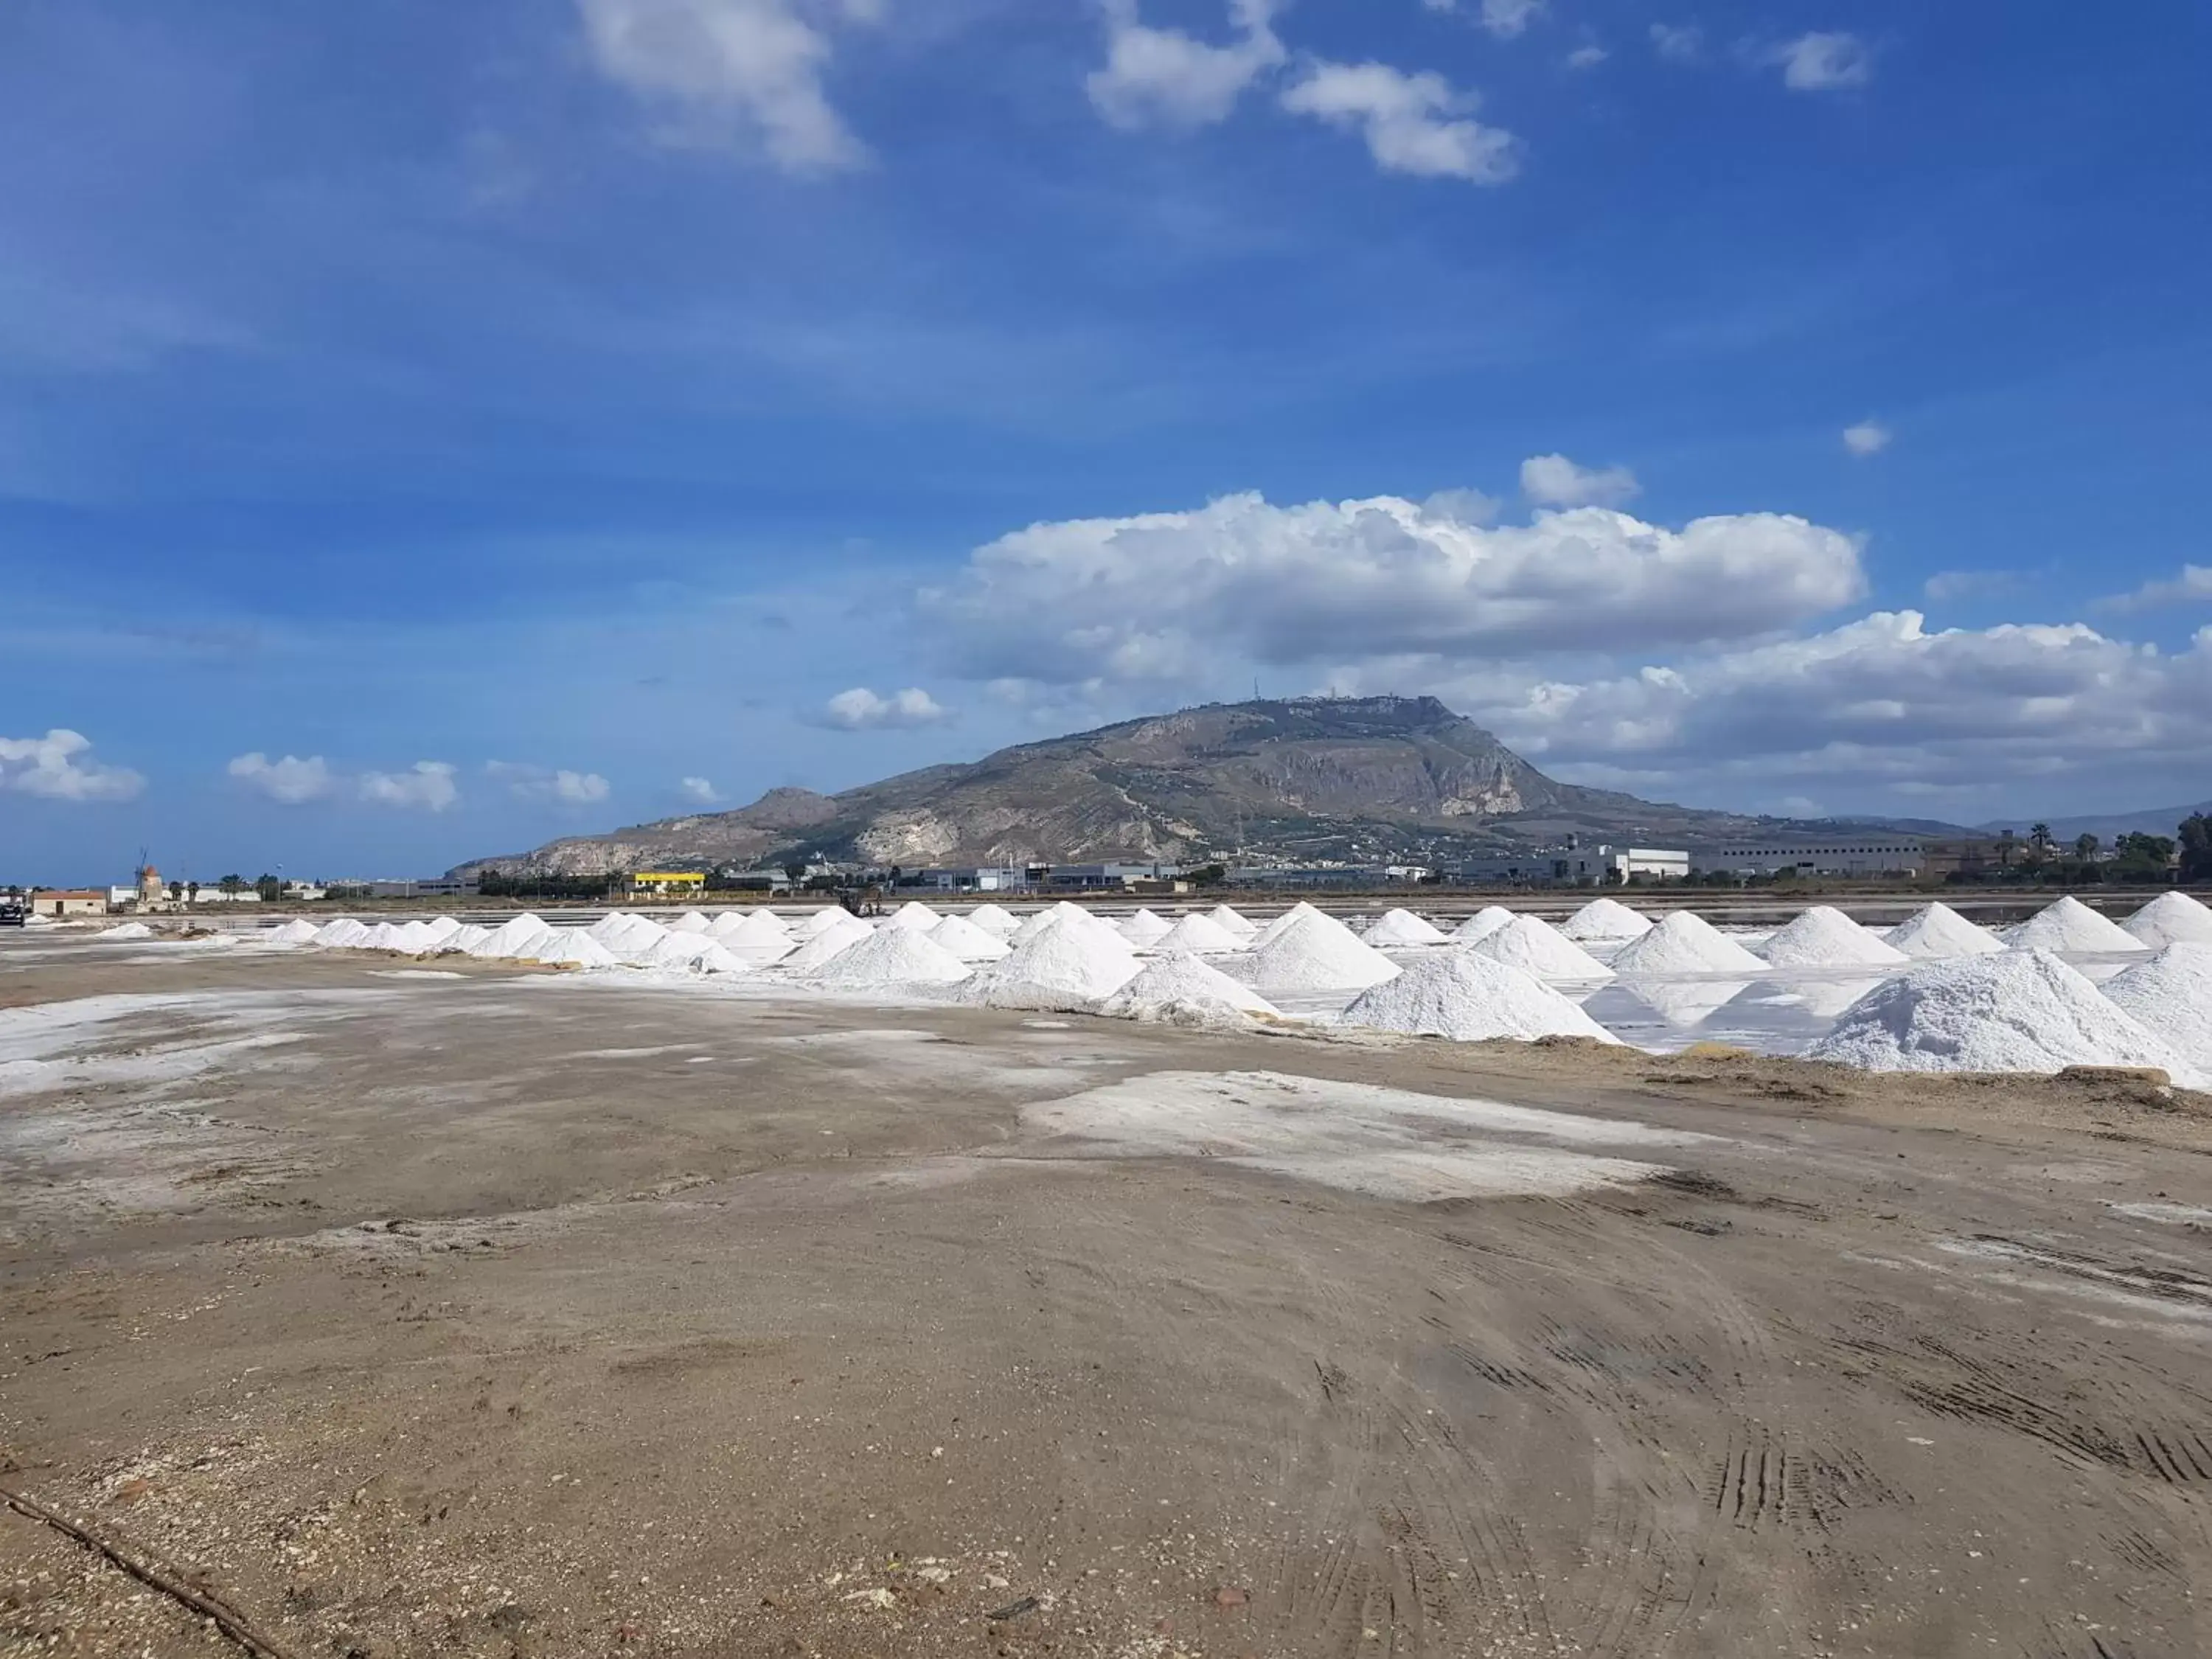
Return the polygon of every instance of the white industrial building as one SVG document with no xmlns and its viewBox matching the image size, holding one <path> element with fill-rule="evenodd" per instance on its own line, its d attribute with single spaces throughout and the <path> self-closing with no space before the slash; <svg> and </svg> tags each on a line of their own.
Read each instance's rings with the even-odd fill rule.
<svg viewBox="0 0 2212 1659">
<path fill-rule="evenodd" d="M 1771 876 L 1789 868 L 1806 875 L 1918 875 L 1924 861 L 1924 843 L 1917 838 L 1893 836 L 1826 839 L 1809 845 L 1753 844 L 1697 849 L 1690 856 L 1690 869 L 1699 873 L 1717 872 L 1741 876 Z"/>
</svg>

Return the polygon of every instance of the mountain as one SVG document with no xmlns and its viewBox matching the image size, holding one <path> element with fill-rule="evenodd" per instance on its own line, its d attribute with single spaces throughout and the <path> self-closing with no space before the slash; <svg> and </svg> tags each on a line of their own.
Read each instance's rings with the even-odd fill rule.
<svg viewBox="0 0 2212 1659">
<path fill-rule="evenodd" d="M 2045 820 L 2055 841 L 2069 844 L 2085 833 L 2096 836 L 2103 842 L 2111 842 L 2127 834 L 2140 833 L 2173 838 L 2182 820 L 2198 813 L 2212 815 L 2212 800 L 2192 805 L 2127 811 L 2118 811 Z M 1991 836 L 2008 828 L 2024 838 L 2033 820 L 2004 820 L 1978 825 L 1978 833 Z"/>
<path fill-rule="evenodd" d="M 928 866 L 1189 860 L 1205 854 L 1284 859 L 1422 860 L 1560 842 L 1566 837 L 1662 846 L 1807 833 L 1792 821 L 1687 809 L 1555 781 L 1434 697 L 1303 698 L 1209 705 L 1000 750 L 972 763 L 938 765 L 830 796 L 785 787 L 739 811 L 677 817 L 461 866 L 456 872 L 590 875 L 667 865 L 773 864 L 815 854 L 878 865 Z"/>
</svg>

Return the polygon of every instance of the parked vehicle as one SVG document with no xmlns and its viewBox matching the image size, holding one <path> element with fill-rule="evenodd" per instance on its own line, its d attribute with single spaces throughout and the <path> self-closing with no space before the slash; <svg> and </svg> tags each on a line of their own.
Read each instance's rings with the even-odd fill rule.
<svg viewBox="0 0 2212 1659">
<path fill-rule="evenodd" d="M 28 912 L 27 907 L 21 901 L 12 899 L 0 899 L 0 927 L 21 927 L 27 925 Z"/>
</svg>

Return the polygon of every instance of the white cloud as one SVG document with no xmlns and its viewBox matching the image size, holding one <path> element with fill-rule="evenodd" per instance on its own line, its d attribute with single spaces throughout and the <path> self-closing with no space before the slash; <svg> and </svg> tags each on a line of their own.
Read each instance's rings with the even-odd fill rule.
<svg viewBox="0 0 2212 1659">
<path fill-rule="evenodd" d="M 1249 493 L 1221 498 L 1196 511 L 1039 524 L 977 549 L 957 584 L 918 596 L 922 618 L 963 675 L 1065 686 L 1089 682 L 1207 684 L 1242 662 L 1307 664 L 1401 653 L 1482 656 L 1750 637 L 1802 622 L 1858 599 L 1866 585 L 1853 539 L 1795 517 L 1765 514 L 1705 518 L 1673 531 L 1598 507 L 1539 514 L 1531 525 L 1488 527 L 1397 497 L 1279 507 Z"/>
<path fill-rule="evenodd" d="M 1973 570 L 1941 570 L 1929 575 L 1923 584 L 1924 596 L 1932 602 L 1942 603 L 1966 598 L 2001 594 L 2015 591 L 2021 586 L 2021 573 L 2007 569 Z"/>
<path fill-rule="evenodd" d="M 1827 789 L 1870 783 L 1941 788 L 1965 776 L 1984 781 L 2043 776 L 2130 763 L 2143 769 L 2212 762 L 2212 726 L 2200 714 L 2212 689 L 2212 629 L 2178 656 L 2106 637 L 2086 625 L 2003 625 L 1979 630 L 1929 631 L 1920 613 L 1877 613 L 1827 632 L 1577 683 L 1492 677 L 1456 688 L 1463 707 L 1533 757 L 1669 778 L 1802 778 Z"/>
<path fill-rule="evenodd" d="M 1785 86 L 1796 91 L 1825 91 L 1863 87 L 1871 78 L 1872 54 L 1865 44 L 1856 36 L 1847 32 L 1810 32 L 1771 51 L 1766 61 L 1781 65 Z"/>
<path fill-rule="evenodd" d="M 1474 106 L 1474 97 L 1455 91 L 1443 77 L 1431 72 L 1408 74 L 1377 63 L 1351 64 L 1316 62 L 1282 94 L 1281 104 L 1288 111 L 1362 131 L 1372 158 L 1382 170 L 1425 177 L 1450 177 L 1485 185 L 1506 182 L 1518 172 L 1520 145 L 1511 134 L 1468 118 Z"/>
<path fill-rule="evenodd" d="M 1703 58 L 1703 39 L 1701 31 L 1694 26 L 1655 23 L 1650 26 L 1650 35 L 1656 53 L 1663 61 L 1680 64 L 1695 64 Z"/>
<path fill-rule="evenodd" d="M 236 757 L 228 763 L 228 775 L 270 799 L 283 805 L 300 805 L 325 799 L 336 793 L 341 781 L 320 755 L 302 758 L 288 754 L 273 762 L 264 752 L 255 751 Z"/>
<path fill-rule="evenodd" d="M 505 784 L 510 793 L 519 799 L 568 805 L 592 805 L 606 800 L 612 791 L 608 780 L 599 775 L 519 763 L 493 761 L 486 763 L 486 774 Z"/>
<path fill-rule="evenodd" d="M 1482 27 L 1498 39 L 1512 39 L 1522 33 L 1534 16 L 1544 9 L 1547 0 L 1480 0 L 1480 20 Z"/>
<path fill-rule="evenodd" d="M 442 812 L 459 801 L 455 766 L 443 762 L 421 761 L 406 771 L 396 773 L 370 772 L 362 774 L 355 782 L 359 798 L 365 802 L 401 809 Z"/>
<path fill-rule="evenodd" d="M 839 18 L 866 21 L 875 9 L 866 5 L 825 6 L 799 0 L 577 0 L 592 60 L 602 73 L 659 108 L 665 118 L 659 136 L 671 143 L 708 147 L 755 141 L 781 168 L 799 173 L 833 171 L 864 163 L 867 154 L 829 101 L 822 79 L 833 50 L 825 26 Z"/>
<path fill-rule="evenodd" d="M 1261 76 L 1281 65 L 1287 54 L 1270 26 L 1277 0 L 1231 0 L 1230 14 L 1237 38 L 1226 46 L 1207 44 L 1182 31 L 1146 26 L 1139 19 L 1136 0 L 1103 0 L 1108 52 L 1107 64 L 1087 77 L 1086 88 L 1091 103 L 1106 120 L 1122 128 L 1191 129 L 1225 120 L 1243 93 Z"/>
<path fill-rule="evenodd" d="M 1583 468 L 1562 454 L 1530 457 L 1521 464 L 1520 478 L 1523 495 L 1530 501 L 1544 506 L 1572 507 L 1593 505 L 1618 506 L 1640 493 L 1640 486 L 1631 471 L 1619 466 L 1600 469 Z"/>
<path fill-rule="evenodd" d="M 714 784 L 704 777 L 689 776 L 679 781 L 679 792 L 686 799 L 700 805 L 711 805 L 720 800 L 720 795 Z"/>
<path fill-rule="evenodd" d="M 939 723 L 950 718 L 950 712 L 921 688 L 906 688 L 884 697 L 863 686 L 845 690 L 829 699 L 823 714 L 827 723 L 841 729 L 854 730 L 916 727 Z"/>
<path fill-rule="evenodd" d="M 2099 601 L 2099 608 L 2116 611 L 2151 611 L 2172 605 L 2212 602 L 2212 568 L 2186 563 L 2178 576 L 2170 580 L 2151 581 L 2129 593 L 2113 596 Z"/>
<path fill-rule="evenodd" d="M 1893 438 L 1892 431 L 1878 421 L 1869 419 L 1845 428 L 1841 435 L 1845 449 L 1855 457 L 1866 458 L 1880 453 L 1890 445 Z"/>
<path fill-rule="evenodd" d="M 121 801 L 136 798 L 146 786 L 143 775 L 129 769 L 103 765 L 88 758 L 93 745 L 88 738 L 72 730 L 54 727 L 41 738 L 0 738 L 0 788 L 44 798 L 78 803 Z"/>
<path fill-rule="evenodd" d="M 1604 47 L 1590 43 L 1577 48 L 1567 54 L 1564 61 L 1568 69 L 1579 70 L 1592 68 L 1607 60 L 1609 54 Z"/>
</svg>

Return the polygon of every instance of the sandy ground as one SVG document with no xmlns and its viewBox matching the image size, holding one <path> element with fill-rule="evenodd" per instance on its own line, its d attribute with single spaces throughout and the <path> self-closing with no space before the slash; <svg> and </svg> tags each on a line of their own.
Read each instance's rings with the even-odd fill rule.
<svg viewBox="0 0 2212 1659">
<path fill-rule="evenodd" d="M 1067 1018 L 732 1000 L 471 965 L 456 980 L 392 979 L 391 963 L 327 957 L 146 962 L 107 952 L 0 951 L 0 1482 L 222 1596 L 289 1653 L 305 1655 L 2026 1655 L 2105 1659 L 2212 1652 L 2195 1585 L 2212 1581 L 2212 1105 L 2120 1081 L 1887 1080 L 1740 1056 L 1197 1034 Z M 74 1541 L 0 1510 L 0 1651 L 222 1656 L 240 1650 Z"/>
</svg>

